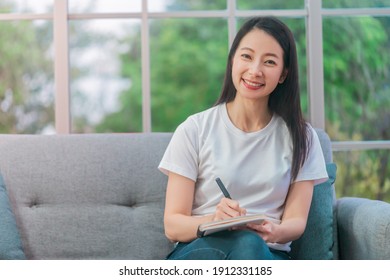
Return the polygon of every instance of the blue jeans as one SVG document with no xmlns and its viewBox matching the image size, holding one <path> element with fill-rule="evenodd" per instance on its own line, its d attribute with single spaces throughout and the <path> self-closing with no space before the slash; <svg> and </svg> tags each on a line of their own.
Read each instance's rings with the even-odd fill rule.
<svg viewBox="0 0 390 280">
<path fill-rule="evenodd" d="M 258 234 L 253 231 L 247 230 L 233 230 L 231 231 L 223 231 L 200 238 L 194 240 L 188 243 L 181 242 L 177 244 L 173 251 L 168 255 L 166 259 L 171 260 L 281 260 L 290 259 L 290 258 L 287 252 L 275 250 L 268 247 L 262 238 Z"/>
</svg>

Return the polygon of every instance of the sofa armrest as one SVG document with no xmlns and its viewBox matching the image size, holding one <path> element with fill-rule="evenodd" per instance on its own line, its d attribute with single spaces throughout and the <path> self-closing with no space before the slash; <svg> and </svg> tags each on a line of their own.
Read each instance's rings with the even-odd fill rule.
<svg viewBox="0 0 390 280">
<path fill-rule="evenodd" d="M 340 259 L 390 259 L 390 204 L 382 201 L 359 198 L 346 197 L 337 200 L 336 208 L 336 212 L 338 231 L 339 253 Z"/>
</svg>

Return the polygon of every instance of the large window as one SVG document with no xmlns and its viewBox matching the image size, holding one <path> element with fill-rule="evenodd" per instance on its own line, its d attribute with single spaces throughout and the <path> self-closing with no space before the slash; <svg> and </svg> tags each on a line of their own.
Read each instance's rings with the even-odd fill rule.
<svg viewBox="0 0 390 280">
<path fill-rule="evenodd" d="M 177 0 L 93 0 L 0 0 L 0 133 L 28 133 L 37 134 L 171 131 L 189 115 L 209 107 L 214 103 L 219 93 L 225 69 L 228 50 L 237 29 L 246 18 L 256 15 L 273 15 L 284 21 L 293 30 L 298 49 L 302 96 L 302 105 L 306 117 L 314 126 L 325 129 L 333 141 L 334 157 L 339 168 L 336 189 L 338 195 L 357 195 L 390 201 L 390 70 L 390 1 L 317 0 L 265 1 L 233 0 L 199 1 Z"/>
</svg>

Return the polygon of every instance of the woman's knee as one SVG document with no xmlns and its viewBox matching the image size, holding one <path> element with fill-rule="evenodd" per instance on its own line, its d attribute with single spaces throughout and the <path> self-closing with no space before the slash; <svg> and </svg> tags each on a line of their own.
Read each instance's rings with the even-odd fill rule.
<svg viewBox="0 0 390 280">
<path fill-rule="evenodd" d="M 253 247 L 251 246 L 260 247 L 267 246 L 265 242 L 256 232 L 248 230 L 240 230 L 235 232 L 235 238 L 237 246 L 246 248 L 247 247 Z"/>
<path fill-rule="evenodd" d="M 242 230 L 244 231 L 237 231 L 235 234 L 235 240 L 234 245 L 228 257 L 235 259 L 272 259 L 272 255 L 266 243 L 256 232 L 252 231 Z"/>
</svg>

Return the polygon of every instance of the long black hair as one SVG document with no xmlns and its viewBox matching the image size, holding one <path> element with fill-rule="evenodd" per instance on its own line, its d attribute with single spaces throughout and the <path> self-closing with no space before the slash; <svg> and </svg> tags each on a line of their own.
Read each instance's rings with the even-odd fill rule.
<svg viewBox="0 0 390 280">
<path fill-rule="evenodd" d="M 234 86 L 232 78 L 232 70 L 233 58 L 242 39 L 245 35 L 255 28 L 262 30 L 273 37 L 279 44 L 283 50 L 284 70 L 287 74 L 283 83 L 279 83 L 269 97 L 268 106 L 270 110 L 283 118 L 290 132 L 293 144 L 293 155 L 291 173 L 292 183 L 296 178 L 299 171 L 306 159 L 310 143 L 307 124 L 303 117 L 300 102 L 300 96 L 298 66 L 296 47 L 294 38 L 290 29 L 281 21 L 273 17 L 254 17 L 245 22 L 238 32 L 231 46 L 227 61 L 227 65 L 222 90 L 220 96 L 217 101 L 216 105 L 226 102 L 234 101 L 236 94 L 236 89 Z"/>
</svg>

